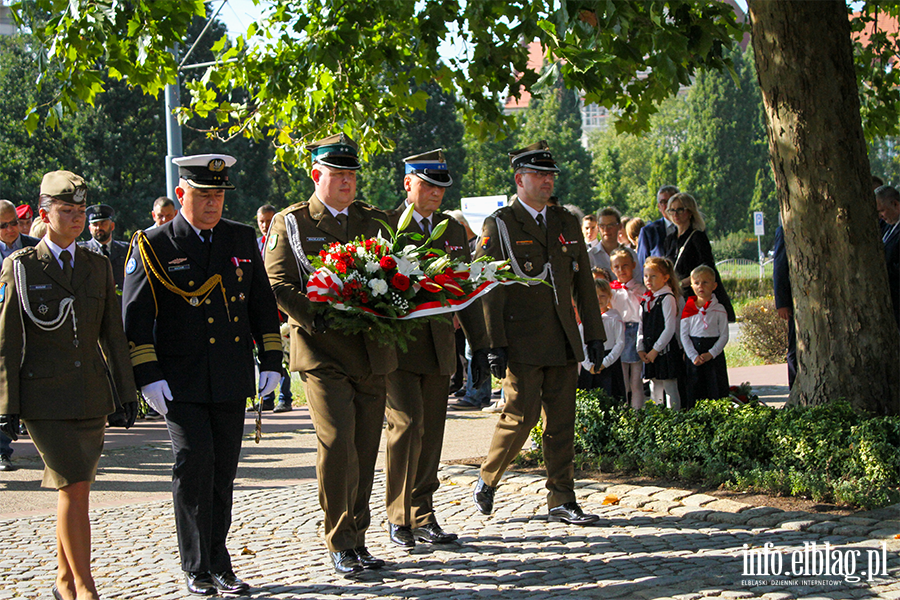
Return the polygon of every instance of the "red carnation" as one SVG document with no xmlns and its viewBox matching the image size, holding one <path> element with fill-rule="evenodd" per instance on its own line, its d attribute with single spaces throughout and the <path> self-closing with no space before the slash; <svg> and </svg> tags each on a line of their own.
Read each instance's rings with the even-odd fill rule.
<svg viewBox="0 0 900 600">
<path fill-rule="evenodd" d="M 396 268 L 396 261 L 390 256 L 384 256 L 380 261 L 380 265 L 382 269 L 387 270 L 391 270 Z"/>
<path fill-rule="evenodd" d="M 406 276 L 400 273 L 395 273 L 391 280 L 391 284 L 400 291 L 405 291 L 409 288 L 410 284 L 410 279 Z"/>
</svg>

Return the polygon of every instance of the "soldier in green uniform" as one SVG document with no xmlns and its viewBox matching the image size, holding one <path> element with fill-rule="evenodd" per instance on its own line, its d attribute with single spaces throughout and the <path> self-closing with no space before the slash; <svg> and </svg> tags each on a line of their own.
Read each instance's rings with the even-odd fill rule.
<svg viewBox="0 0 900 600">
<path fill-rule="evenodd" d="M 445 532 L 437 522 L 433 505 L 433 495 L 439 486 L 437 471 L 439 466 L 448 399 L 449 380 L 455 368 L 455 333 L 451 323 L 432 320 L 416 330 L 406 352 L 398 356 L 398 369 L 387 376 L 387 470 L 386 497 L 390 539 L 399 546 L 412 547 L 418 541 L 441 544 L 457 540 L 456 534 Z M 396 227 L 409 204 L 414 206 L 413 216 L 404 232 L 429 236 L 439 223 L 446 221 L 447 225 L 442 235 L 429 243 L 430 247 L 441 250 L 454 259 L 471 260 L 465 229 L 454 219 L 438 210 L 445 192 L 453 183 L 441 148 L 429 152 L 405 158 L 404 187 L 408 194 L 407 199 L 391 213 L 391 224 Z M 473 377 L 479 385 L 490 376 L 482 306 L 479 300 L 457 314 L 468 339 L 474 350 Z"/>
<path fill-rule="evenodd" d="M 233 490 L 241 446 L 247 397 L 269 394 L 280 381 L 282 351 L 276 306 L 252 227 L 222 218 L 226 190 L 233 190 L 227 172 L 236 160 L 228 155 L 208 154 L 173 159 L 179 170 L 179 184 L 175 191 L 182 208 L 174 219 L 156 228 L 135 234 L 126 268 L 124 291 L 125 324 L 136 381 L 150 406 L 165 417 L 173 449 L 173 498 L 181 565 L 190 594 L 245 593 L 250 587 L 235 575 L 226 543 L 231 521 Z M 258 351 L 260 376 L 257 387 L 253 349 Z"/>
<path fill-rule="evenodd" d="M 28 431 L 45 464 L 42 486 L 58 489 L 57 544 L 58 571 L 51 595 L 58 599 L 99 599 L 91 573 L 90 523 L 88 513 L 90 487 L 95 478 L 107 424 L 131 427 L 137 414 L 137 397 L 111 264 L 106 258 L 75 245 L 84 228 L 86 187 L 82 178 L 66 170 L 47 173 L 42 179 L 39 215 L 48 226 L 46 235 L 35 246 L 16 251 L 4 260 L 0 280 L 0 431 L 16 440 L 20 418 L 26 422 Z"/>
<path fill-rule="evenodd" d="M 288 315 L 291 332 L 290 369 L 300 372 L 305 382 L 306 396 L 318 438 L 317 471 L 320 503 L 325 514 L 324 529 L 331 562 L 338 574 L 352 577 L 363 570 L 381 568 L 385 562 L 370 554 L 365 545 L 365 534 L 370 522 L 369 503 L 385 408 L 385 375 L 397 367 L 396 351 L 363 334 L 350 335 L 328 328 L 328 320 L 315 311 L 306 295 L 306 282 L 313 269 L 308 257 L 332 242 L 344 243 L 361 235 L 373 238 L 383 228 L 375 219 L 387 220 L 385 213 L 356 200 L 356 172 L 359 168 L 356 143 L 344 134 L 337 134 L 306 146 L 313 159 L 311 174 L 316 190 L 309 200 L 291 206 L 276 215 L 270 228 L 265 251 L 266 269 L 280 309 Z"/>
<path fill-rule="evenodd" d="M 603 362 L 605 334 L 580 224 L 576 217 L 563 208 L 550 203 L 559 169 L 544 140 L 510 154 L 518 196 L 485 220 L 477 257 L 487 255 L 497 259 L 510 259 L 515 274 L 541 279 L 550 284 L 499 286 L 483 299 L 491 350 L 489 356 L 493 375 L 502 378 L 506 404 L 499 420 L 473 496 L 476 506 L 484 515 L 492 513 L 495 490 L 512 459 L 518 454 L 543 411 L 544 425 L 542 440 L 547 473 L 549 518 L 583 526 L 598 521 L 598 516 L 585 514 L 577 504 L 574 489 L 574 429 L 577 364 L 584 359 L 575 308 L 581 320 L 590 360 L 595 364 Z"/>
</svg>

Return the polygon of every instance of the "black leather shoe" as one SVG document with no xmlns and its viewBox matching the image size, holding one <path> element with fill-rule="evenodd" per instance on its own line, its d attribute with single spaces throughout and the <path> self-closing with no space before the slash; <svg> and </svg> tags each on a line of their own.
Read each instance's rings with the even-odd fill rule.
<svg viewBox="0 0 900 600">
<path fill-rule="evenodd" d="M 371 554 L 365 546 L 361 546 L 354 549 L 357 559 L 364 569 L 380 569 L 385 566 L 385 561 L 375 557 Z"/>
<path fill-rule="evenodd" d="M 412 530 L 413 536 L 418 541 L 439 544 L 443 544 L 450 543 L 458 539 L 458 535 L 445 532 L 437 522 L 425 524 L 421 527 Z"/>
<path fill-rule="evenodd" d="M 349 577 L 359 574 L 363 571 L 363 567 L 359 561 L 354 550 L 343 550 L 336 552 L 330 552 L 329 554 L 336 572 L 342 576 Z"/>
<path fill-rule="evenodd" d="M 549 522 L 563 522 L 574 525 L 581 525 L 581 526 L 593 524 L 599 520 L 599 516 L 592 514 L 585 514 L 576 502 L 570 502 L 553 508 L 549 510 Z"/>
<path fill-rule="evenodd" d="M 490 515 L 492 511 L 496 488 L 488 485 L 479 477 L 473 495 L 474 502 L 479 511 L 485 515 Z"/>
<path fill-rule="evenodd" d="M 233 594 L 243 594 L 249 591 L 250 587 L 247 583 L 239 579 L 232 570 L 216 573 L 212 573 L 211 576 L 216 588 L 221 592 Z"/>
<path fill-rule="evenodd" d="M 54 600 L 63 600 L 62 596 L 61 595 L 58 590 L 57 584 L 53 584 L 51 590 Z"/>
<path fill-rule="evenodd" d="M 9 455 L 0 455 L 0 471 L 15 471 L 16 467 L 13 464 Z"/>
<path fill-rule="evenodd" d="M 185 572 L 185 578 L 188 592 L 195 595 L 212 595 L 216 594 L 216 587 L 210 574 L 206 572 Z"/>
<path fill-rule="evenodd" d="M 396 544 L 401 546 L 410 548 L 415 546 L 415 539 L 409 526 L 396 525 L 392 523 L 389 523 L 389 536 L 391 541 Z"/>
</svg>

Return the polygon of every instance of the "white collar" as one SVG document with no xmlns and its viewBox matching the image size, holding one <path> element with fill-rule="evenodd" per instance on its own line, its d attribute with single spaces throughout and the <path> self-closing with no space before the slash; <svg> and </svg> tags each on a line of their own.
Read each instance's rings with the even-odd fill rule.
<svg viewBox="0 0 900 600">
<path fill-rule="evenodd" d="M 349 217 L 348 208 L 346 207 L 342 210 L 339 211 L 328 205 L 323 202 L 324 205 L 332 215 L 335 219 L 340 213 Z"/>
<path fill-rule="evenodd" d="M 547 204 L 541 209 L 543 210 L 538 211 L 534 209 L 525 202 L 520 199 L 520 203 L 536 221 L 539 214 L 543 216 L 544 223 L 547 223 Z"/>
</svg>

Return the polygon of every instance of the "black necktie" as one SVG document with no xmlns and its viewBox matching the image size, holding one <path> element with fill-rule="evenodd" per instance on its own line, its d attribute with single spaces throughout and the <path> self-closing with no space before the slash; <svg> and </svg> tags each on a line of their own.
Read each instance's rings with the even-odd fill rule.
<svg viewBox="0 0 900 600">
<path fill-rule="evenodd" d="M 67 250 L 62 250 L 58 258 L 62 261 L 62 267 L 63 273 L 67 282 L 71 283 L 72 275 L 73 268 L 71 262 L 71 253 Z"/>
<path fill-rule="evenodd" d="M 347 225 L 348 223 L 348 218 L 346 214 L 341 213 L 336 215 L 336 218 L 341 226 L 341 230 L 346 238 L 348 235 Z"/>
<path fill-rule="evenodd" d="M 545 233 L 547 229 L 545 221 L 543 214 L 539 213 L 536 217 L 536 220 L 538 224 Z"/>
<path fill-rule="evenodd" d="M 422 230 L 425 235 L 429 236 L 431 232 L 430 222 L 427 218 L 422 218 L 419 223 Z"/>
<path fill-rule="evenodd" d="M 203 259 L 204 267 L 207 267 L 209 263 L 210 249 L 211 245 L 212 229 L 208 230 L 201 230 L 200 234 L 203 240 Z"/>
<path fill-rule="evenodd" d="M 109 258 L 110 254 L 109 246 L 106 244 L 101 244 L 102 254 L 108 258 Z"/>
</svg>

